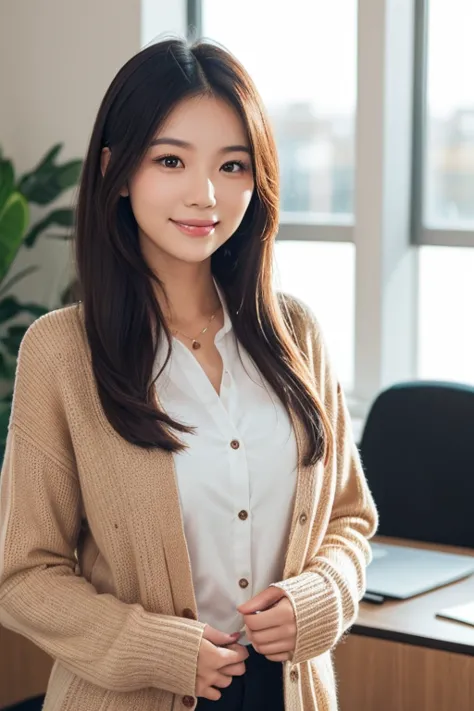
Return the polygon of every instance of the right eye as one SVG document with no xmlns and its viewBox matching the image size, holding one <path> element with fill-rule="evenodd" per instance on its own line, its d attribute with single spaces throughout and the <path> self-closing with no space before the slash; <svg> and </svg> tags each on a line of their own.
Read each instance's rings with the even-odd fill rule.
<svg viewBox="0 0 474 711">
<path fill-rule="evenodd" d="M 164 167 L 172 169 L 177 168 L 179 163 L 182 161 L 176 156 L 171 155 L 167 155 L 160 158 L 154 159 L 154 162 L 158 163 Z"/>
</svg>

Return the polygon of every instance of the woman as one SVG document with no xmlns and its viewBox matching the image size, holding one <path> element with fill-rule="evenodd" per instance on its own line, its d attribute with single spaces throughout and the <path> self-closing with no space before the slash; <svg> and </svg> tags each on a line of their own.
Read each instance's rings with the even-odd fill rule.
<svg viewBox="0 0 474 711">
<path fill-rule="evenodd" d="M 337 709 L 330 651 L 356 616 L 370 554 L 368 540 L 376 529 L 376 512 L 359 464 L 342 393 L 330 367 L 316 322 L 301 304 L 272 290 L 273 245 L 278 223 L 278 175 L 275 145 L 261 101 L 247 73 L 232 56 L 213 44 L 169 40 L 144 49 L 120 70 L 106 94 L 97 116 L 83 172 L 78 209 L 76 254 L 82 301 L 37 320 L 26 334 L 20 351 L 1 493 L 0 622 L 34 641 L 55 659 L 44 706 L 46 711 L 152 711 L 186 708 L 258 711 Z"/>
</svg>

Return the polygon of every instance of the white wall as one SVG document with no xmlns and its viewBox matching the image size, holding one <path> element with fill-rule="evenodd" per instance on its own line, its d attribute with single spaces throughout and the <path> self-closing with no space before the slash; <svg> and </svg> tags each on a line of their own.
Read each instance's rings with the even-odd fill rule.
<svg viewBox="0 0 474 711">
<path fill-rule="evenodd" d="M 164 32 L 183 33 L 185 28 L 185 0 L 29 0 L 0 0 L 0 141 L 4 154 L 12 159 L 19 174 L 31 168 L 55 142 L 64 142 L 64 148 L 60 156 L 61 161 L 84 156 L 97 110 L 104 93 L 120 66 L 143 46 Z M 40 270 L 20 283 L 15 291 L 22 299 L 33 299 L 52 307 L 56 305 L 59 291 L 68 281 L 71 254 L 69 245 L 41 237 L 33 250 L 25 250 L 16 261 L 11 274 L 30 264 L 39 264 Z M 70 205 L 75 196 L 70 194 L 57 204 Z"/>
</svg>

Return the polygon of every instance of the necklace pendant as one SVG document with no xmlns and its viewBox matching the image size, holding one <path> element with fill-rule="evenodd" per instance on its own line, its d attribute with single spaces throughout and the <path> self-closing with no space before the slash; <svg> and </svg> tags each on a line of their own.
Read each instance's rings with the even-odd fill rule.
<svg viewBox="0 0 474 711">
<path fill-rule="evenodd" d="M 193 340 L 192 344 L 192 348 L 193 350 L 197 350 L 201 348 L 201 344 L 196 340 Z"/>
</svg>

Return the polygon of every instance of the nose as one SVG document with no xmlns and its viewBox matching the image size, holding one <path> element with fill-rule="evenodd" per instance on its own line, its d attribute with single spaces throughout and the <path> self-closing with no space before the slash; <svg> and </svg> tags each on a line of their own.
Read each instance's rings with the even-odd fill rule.
<svg viewBox="0 0 474 711">
<path fill-rule="evenodd" d="M 187 198 L 185 202 L 188 207 L 208 208 L 216 205 L 215 189 L 212 181 L 206 176 L 198 177 L 194 174 L 190 181 Z"/>
</svg>

